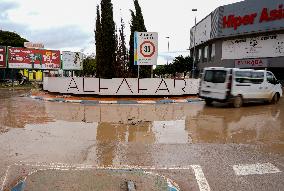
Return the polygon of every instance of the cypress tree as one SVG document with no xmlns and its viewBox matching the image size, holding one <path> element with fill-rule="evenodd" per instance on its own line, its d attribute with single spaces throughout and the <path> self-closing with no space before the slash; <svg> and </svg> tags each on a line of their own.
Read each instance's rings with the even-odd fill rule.
<svg viewBox="0 0 284 191">
<path fill-rule="evenodd" d="M 131 15 L 131 23 L 130 28 L 131 32 L 129 44 L 130 49 L 129 50 L 129 63 L 128 67 L 129 73 L 129 77 L 137 77 L 137 73 L 138 67 L 134 65 L 134 33 L 136 30 L 137 26 L 136 22 L 135 13 L 131 10 L 130 9 Z"/>
<path fill-rule="evenodd" d="M 113 18 L 113 6 L 111 2 L 111 0 L 101 0 L 101 16 L 102 36 L 102 67 L 101 69 L 103 70 L 102 75 L 103 78 L 110 78 L 114 77 L 114 68 L 116 56 L 115 53 L 116 49 L 115 30 L 115 24 Z"/>
<path fill-rule="evenodd" d="M 118 44 L 117 59 L 117 63 L 121 68 L 122 71 L 121 72 L 122 75 L 119 77 L 126 77 L 128 76 L 127 71 L 128 58 L 128 54 L 126 46 L 124 30 L 125 29 L 125 25 L 122 18 L 121 19 L 121 25 L 119 31 Z"/>
<path fill-rule="evenodd" d="M 99 5 L 97 5 L 97 10 L 96 27 L 95 32 L 96 50 L 96 77 L 103 77 L 103 71 L 102 54 L 102 32 L 101 19 L 100 14 Z"/>
<path fill-rule="evenodd" d="M 147 32 L 144 21 L 144 16 L 143 18 L 142 10 L 139 4 L 138 0 L 134 0 L 135 13 L 131 9 L 131 18 L 132 16 L 131 24 L 130 29 L 131 27 L 130 46 L 130 53 L 129 51 L 130 58 L 129 67 L 133 77 L 135 76 L 136 78 L 137 74 L 137 66 L 134 66 L 134 33 L 135 31 L 140 32 Z M 151 66 L 140 66 L 140 77 L 145 78 L 146 78 L 151 76 Z"/>
</svg>

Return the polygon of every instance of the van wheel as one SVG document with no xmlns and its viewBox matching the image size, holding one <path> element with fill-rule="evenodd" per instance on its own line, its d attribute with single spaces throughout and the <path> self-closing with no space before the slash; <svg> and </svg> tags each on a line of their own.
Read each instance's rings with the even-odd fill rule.
<svg viewBox="0 0 284 191">
<path fill-rule="evenodd" d="M 271 101 L 272 104 L 277 104 L 280 98 L 279 97 L 278 93 L 276 93 L 273 97 Z"/>
<path fill-rule="evenodd" d="M 205 102 L 207 106 L 211 106 L 213 102 L 213 100 L 209 99 L 205 99 Z"/>
<path fill-rule="evenodd" d="M 238 108 L 242 107 L 243 103 L 243 100 L 241 96 L 236 96 L 233 101 L 233 104 L 234 108 Z"/>
</svg>

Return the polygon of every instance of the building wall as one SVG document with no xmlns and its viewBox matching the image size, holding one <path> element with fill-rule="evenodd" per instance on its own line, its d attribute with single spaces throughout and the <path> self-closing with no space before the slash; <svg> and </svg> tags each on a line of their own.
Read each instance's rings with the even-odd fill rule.
<svg viewBox="0 0 284 191">
<path fill-rule="evenodd" d="M 245 35 L 247 36 L 228 38 L 221 38 L 214 41 L 212 41 L 205 43 L 201 45 L 196 47 L 197 51 L 195 52 L 198 52 L 198 50 L 203 48 L 211 44 L 215 44 L 215 56 L 214 60 L 205 62 L 201 59 L 198 64 L 198 67 L 202 69 L 202 68 L 207 67 L 235 67 L 235 59 L 222 59 L 222 43 L 227 40 L 230 40 L 242 38 L 249 38 L 264 35 L 284 34 L 284 31 L 278 31 L 276 32 L 272 32 L 261 34 Z M 267 67 L 270 68 L 284 68 L 284 56 L 280 56 L 282 57 L 271 57 L 261 58 L 261 59 L 266 61 L 267 63 Z M 238 59 L 241 60 L 248 60 L 246 59 Z"/>
</svg>

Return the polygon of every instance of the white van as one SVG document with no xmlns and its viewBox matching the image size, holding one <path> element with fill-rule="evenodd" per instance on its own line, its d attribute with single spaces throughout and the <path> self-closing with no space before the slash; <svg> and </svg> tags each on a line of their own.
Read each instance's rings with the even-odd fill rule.
<svg viewBox="0 0 284 191">
<path fill-rule="evenodd" d="M 258 100 L 261 101 L 268 101 L 272 103 L 277 103 L 282 95 L 282 88 L 280 83 L 275 77 L 273 73 L 265 70 L 241 69 L 234 68 L 212 67 L 204 68 L 201 79 L 200 84 L 199 96 L 204 99 L 207 105 L 210 105 L 213 101 L 224 102 L 228 102 L 233 103 L 233 106 L 237 108 L 242 106 L 243 102 L 254 101 Z"/>
</svg>

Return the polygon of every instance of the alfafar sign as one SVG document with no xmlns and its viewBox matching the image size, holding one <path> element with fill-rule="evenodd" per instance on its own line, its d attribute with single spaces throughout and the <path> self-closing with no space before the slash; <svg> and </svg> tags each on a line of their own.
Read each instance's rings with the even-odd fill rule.
<svg viewBox="0 0 284 191">
<path fill-rule="evenodd" d="M 261 13 L 253 13 L 245 15 L 240 16 L 236 16 L 233 14 L 228 16 L 224 16 L 223 19 L 223 28 L 234 28 L 234 30 L 235 30 L 239 29 L 237 28 L 243 25 L 251 25 L 255 24 L 255 22 L 263 23 L 264 22 L 269 22 L 273 21 L 280 20 L 284 19 L 284 8 L 283 4 L 281 4 L 275 9 L 269 10 L 271 9 L 265 8 L 262 9 Z M 258 15 L 260 15 L 259 20 L 256 20 L 257 17 L 258 19 Z"/>
</svg>

